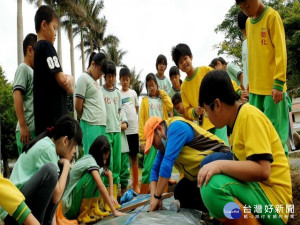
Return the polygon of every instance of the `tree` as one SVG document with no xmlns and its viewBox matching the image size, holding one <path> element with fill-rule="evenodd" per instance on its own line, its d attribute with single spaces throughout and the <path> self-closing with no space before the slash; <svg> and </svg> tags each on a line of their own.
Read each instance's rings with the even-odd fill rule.
<svg viewBox="0 0 300 225">
<path fill-rule="evenodd" d="M 18 154 L 16 144 L 15 135 L 15 131 L 17 120 L 16 114 L 15 113 L 13 97 L 12 92 L 13 87 L 7 80 L 1 66 L 0 67 L 0 106 L 1 128 L 1 152 L 5 166 L 6 176 L 10 176 L 9 175 L 7 160 L 9 158 L 17 158 Z"/>
<path fill-rule="evenodd" d="M 135 90 L 138 96 L 140 96 L 143 89 L 144 84 L 143 82 L 139 80 L 141 75 L 141 71 L 138 73 L 137 74 L 134 67 L 130 72 L 130 77 L 131 75 L 130 82 L 131 86 L 133 90 Z"/>
</svg>

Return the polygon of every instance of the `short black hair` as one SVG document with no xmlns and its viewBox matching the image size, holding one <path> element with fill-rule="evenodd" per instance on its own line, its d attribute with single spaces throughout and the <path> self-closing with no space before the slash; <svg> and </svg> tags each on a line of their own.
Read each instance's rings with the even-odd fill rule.
<svg viewBox="0 0 300 225">
<path fill-rule="evenodd" d="M 121 80 L 121 77 L 128 76 L 130 79 L 131 77 L 130 71 L 128 67 L 124 67 L 122 68 L 121 69 L 119 73 L 119 77 Z"/>
<path fill-rule="evenodd" d="M 211 109 L 213 110 L 215 104 L 211 104 L 214 100 L 218 98 L 220 101 L 225 103 L 229 105 L 233 105 L 235 102 L 239 100 L 240 96 L 236 93 L 234 89 L 230 78 L 226 71 L 220 70 L 214 70 L 207 73 L 207 75 L 202 80 L 199 92 L 199 104 L 202 108 L 204 104 L 209 105 L 211 105 Z"/>
<path fill-rule="evenodd" d="M 239 30 L 244 30 L 246 27 L 246 22 L 248 18 L 248 17 L 241 9 L 238 14 L 237 21 L 238 19 L 238 27 L 241 29 Z"/>
<path fill-rule="evenodd" d="M 169 76 L 170 78 L 175 75 L 180 75 L 179 68 L 176 66 L 172 66 L 169 71 Z"/>
<path fill-rule="evenodd" d="M 223 65 L 227 65 L 227 62 L 221 57 L 216 57 L 218 58 L 214 58 L 209 65 L 210 67 L 215 68 L 215 66 L 216 66 L 218 61 L 220 61 Z"/>
<path fill-rule="evenodd" d="M 161 54 L 157 57 L 156 62 L 156 69 L 158 69 L 158 65 L 161 64 L 165 64 L 167 67 L 167 60 L 166 56 L 165 56 Z"/>
<path fill-rule="evenodd" d="M 149 75 L 148 73 L 145 80 L 146 84 L 145 82 L 146 88 L 147 90 L 147 83 L 152 80 L 156 83 L 156 84 L 158 88 L 158 84 L 155 76 L 153 73 L 149 73 Z"/>
<path fill-rule="evenodd" d="M 175 93 L 175 94 L 172 98 L 172 102 L 174 106 L 179 103 L 182 102 L 181 95 L 180 93 Z"/>
<path fill-rule="evenodd" d="M 106 77 L 107 74 L 116 75 L 116 66 L 114 62 L 112 61 L 107 61 L 107 63 L 105 67 L 104 66 L 103 71 Z"/>
<path fill-rule="evenodd" d="M 41 6 L 40 6 L 36 13 L 34 18 L 35 22 L 35 29 L 37 34 L 40 30 L 40 27 L 43 21 L 45 20 L 47 24 L 50 24 L 53 19 L 56 18 L 58 21 L 59 19 L 59 18 L 55 11 L 51 8 L 49 6 L 43 5 Z"/>
<path fill-rule="evenodd" d="M 106 164 L 103 163 L 103 155 L 109 153 L 107 152 L 111 152 L 110 144 L 106 136 L 102 135 L 101 135 L 97 137 L 92 144 L 89 150 L 89 154 L 92 155 L 99 167 L 104 167 L 105 170 L 109 168 L 110 162 L 110 154 L 106 162 Z"/>
<path fill-rule="evenodd" d="M 27 48 L 30 46 L 34 49 L 37 42 L 37 35 L 32 33 L 31 33 L 27 34 L 27 35 L 23 41 L 23 52 L 24 56 L 26 56 Z"/>
<path fill-rule="evenodd" d="M 245 0 L 236 0 L 236 4 L 239 5 L 241 3 L 247 1 Z"/>
<path fill-rule="evenodd" d="M 88 69 L 93 61 L 95 61 L 93 62 L 97 65 L 100 65 L 102 69 L 104 67 L 105 67 L 107 62 L 106 57 L 107 56 L 103 53 L 98 53 L 92 52 L 89 59 Z"/>
<path fill-rule="evenodd" d="M 192 53 L 188 45 L 183 43 L 180 43 L 178 44 L 174 47 L 173 47 L 171 51 L 172 57 L 173 60 L 177 67 L 178 67 L 178 63 L 181 57 L 183 56 L 187 56 L 192 57 Z"/>
</svg>

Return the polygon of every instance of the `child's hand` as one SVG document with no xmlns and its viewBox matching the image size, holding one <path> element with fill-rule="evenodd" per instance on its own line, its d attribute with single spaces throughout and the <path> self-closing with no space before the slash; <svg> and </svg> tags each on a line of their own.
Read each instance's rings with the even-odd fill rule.
<svg viewBox="0 0 300 225">
<path fill-rule="evenodd" d="M 203 108 L 202 108 L 199 106 L 198 105 L 195 109 L 195 113 L 199 116 L 203 114 Z"/>
<path fill-rule="evenodd" d="M 242 103 L 246 103 L 249 99 L 249 94 L 246 90 L 242 90 L 241 94 L 240 98 L 241 96 L 241 101 Z"/>
<path fill-rule="evenodd" d="M 118 217 L 126 215 L 128 214 L 124 213 L 123 213 L 116 210 L 114 213 L 115 218 L 116 217 Z"/>
<path fill-rule="evenodd" d="M 65 167 L 65 166 L 70 168 L 70 161 L 69 160 L 65 158 L 61 158 L 60 160 L 59 158 L 59 162 L 58 160 L 59 164 L 60 164 Z"/>
<path fill-rule="evenodd" d="M 118 201 L 114 198 L 115 197 L 111 195 L 110 197 L 112 202 L 114 206 L 117 205 L 118 205 Z"/>
<path fill-rule="evenodd" d="M 144 153 L 145 149 L 145 144 L 140 144 L 140 147 L 141 153 Z"/>
<path fill-rule="evenodd" d="M 199 170 L 197 179 L 198 183 L 197 184 L 199 188 L 201 188 L 203 184 L 204 180 L 206 186 L 212 176 L 216 174 L 220 174 L 221 172 L 220 167 L 219 169 L 219 164 L 215 162 L 218 162 L 216 161 L 214 162 L 209 163 L 205 165 Z"/>
<path fill-rule="evenodd" d="M 275 103 L 276 104 L 278 104 L 281 100 L 282 102 L 283 96 L 283 92 L 276 89 L 272 89 L 272 97 Z"/>
</svg>

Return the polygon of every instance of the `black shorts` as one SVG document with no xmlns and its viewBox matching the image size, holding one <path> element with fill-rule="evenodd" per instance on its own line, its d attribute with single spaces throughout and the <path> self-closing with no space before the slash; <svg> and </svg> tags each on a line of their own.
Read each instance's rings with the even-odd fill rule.
<svg viewBox="0 0 300 225">
<path fill-rule="evenodd" d="M 126 135 L 127 137 L 127 139 L 129 147 L 129 155 L 132 156 L 136 156 L 139 152 L 139 138 L 138 134 L 129 134 L 131 135 Z"/>
</svg>

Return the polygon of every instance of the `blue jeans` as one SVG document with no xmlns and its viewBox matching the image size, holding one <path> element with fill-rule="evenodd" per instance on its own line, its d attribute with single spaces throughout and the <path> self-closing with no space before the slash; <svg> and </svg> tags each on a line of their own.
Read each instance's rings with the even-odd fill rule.
<svg viewBox="0 0 300 225">
<path fill-rule="evenodd" d="M 233 160 L 233 155 L 231 151 L 229 152 L 225 152 L 227 153 L 221 152 L 216 152 L 209 155 L 205 157 L 202 161 L 200 165 L 200 169 L 201 168 L 205 165 L 211 162 L 218 160 Z"/>
</svg>

